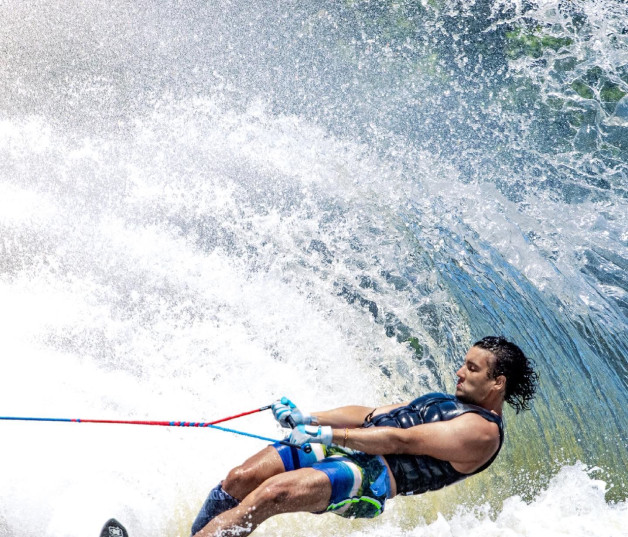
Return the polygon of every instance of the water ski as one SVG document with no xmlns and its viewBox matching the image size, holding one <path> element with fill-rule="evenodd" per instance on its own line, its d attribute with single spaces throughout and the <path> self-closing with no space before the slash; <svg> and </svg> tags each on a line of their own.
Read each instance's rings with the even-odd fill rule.
<svg viewBox="0 0 628 537">
<path fill-rule="evenodd" d="M 126 529 L 116 520 L 112 518 L 105 524 L 101 532 L 100 537 L 128 537 L 128 533 Z"/>
</svg>

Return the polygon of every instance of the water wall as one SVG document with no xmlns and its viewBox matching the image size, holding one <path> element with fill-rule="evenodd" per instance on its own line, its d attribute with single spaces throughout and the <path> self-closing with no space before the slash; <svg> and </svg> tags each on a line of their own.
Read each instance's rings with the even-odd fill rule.
<svg viewBox="0 0 628 537">
<path fill-rule="evenodd" d="M 436 536 L 499 535 L 620 536 L 628 523 L 628 395 L 628 224 L 628 7 L 620 0 L 334 1 L 253 1 L 3 0 L 0 7 L 0 415 L 9 416 L 207 421 L 264 405 L 285 394 L 309 411 L 348 404 L 376 405 L 407 400 L 431 390 L 453 391 L 456 371 L 469 345 L 486 334 L 504 334 L 536 361 L 542 382 L 532 411 L 517 415 L 507 409 L 507 441 L 491 470 L 438 493 L 392 500 L 377 521 L 348 521 L 332 516 L 292 515 L 273 518 L 257 531 L 262 535 Z M 261 441 L 212 430 L 91 424 L 2 422 L 0 536 L 94 536 L 112 515 L 124 523 L 134 537 L 153 535 L 184 536 L 207 492 L 237 464 L 265 445 Z M 267 412 L 231 423 L 245 431 L 278 438 L 283 434 Z"/>
</svg>

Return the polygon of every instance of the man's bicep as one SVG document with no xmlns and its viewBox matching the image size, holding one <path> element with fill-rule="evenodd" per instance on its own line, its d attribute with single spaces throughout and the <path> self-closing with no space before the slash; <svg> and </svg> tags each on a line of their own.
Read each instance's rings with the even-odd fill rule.
<svg viewBox="0 0 628 537">
<path fill-rule="evenodd" d="M 407 406 L 409 402 L 403 402 L 405 403 L 401 403 L 391 404 L 379 407 L 374 408 L 372 414 L 373 417 L 377 416 L 381 414 L 385 414 L 403 406 Z"/>
<path fill-rule="evenodd" d="M 498 447 L 499 435 L 497 426 L 474 414 L 466 414 L 449 421 L 429 423 L 420 425 L 407 429 L 408 437 L 407 453 L 419 455 L 428 455 L 438 459 L 461 463 L 469 463 L 486 460 L 494 451 Z"/>
<path fill-rule="evenodd" d="M 372 409 L 371 407 L 352 405 L 324 411 L 314 412 L 311 414 L 316 417 L 319 425 L 328 425 L 337 428 L 341 428 L 348 427 L 352 428 L 361 426 L 365 418 Z"/>
</svg>

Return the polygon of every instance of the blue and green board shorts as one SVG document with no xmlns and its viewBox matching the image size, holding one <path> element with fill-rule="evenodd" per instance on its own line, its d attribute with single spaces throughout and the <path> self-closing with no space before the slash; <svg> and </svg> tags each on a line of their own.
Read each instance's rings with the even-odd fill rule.
<svg viewBox="0 0 628 537">
<path fill-rule="evenodd" d="M 383 512 L 385 500 L 390 496 L 390 481 L 383 457 L 372 455 L 333 445 L 328 447 L 320 444 L 312 444 L 310 454 L 298 448 L 281 444 L 274 444 L 282 460 L 285 470 L 289 471 L 310 467 L 324 472 L 331 481 L 332 491 L 330 502 L 325 512 L 331 512 L 347 518 L 374 518 Z"/>
</svg>

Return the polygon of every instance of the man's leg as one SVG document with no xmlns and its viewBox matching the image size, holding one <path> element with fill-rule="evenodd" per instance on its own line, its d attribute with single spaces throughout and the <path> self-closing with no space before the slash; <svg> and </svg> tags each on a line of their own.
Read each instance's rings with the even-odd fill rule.
<svg viewBox="0 0 628 537">
<path fill-rule="evenodd" d="M 212 490 L 200 510 L 192 526 L 192 535 L 198 532 L 216 516 L 239 505 L 240 501 L 270 477 L 285 471 L 283 463 L 275 448 L 269 446 L 250 458 L 241 465 L 230 471 L 225 480 Z"/>
<path fill-rule="evenodd" d="M 274 515 L 291 512 L 320 512 L 326 509 L 330 501 L 332 489 L 330 480 L 324 472 L 310 468 L 304 468 L 288 472 L 284 472 L 269 478 L 244 498 L 238 506 L 219 515 L 212 519 L 195 537 L 217 537 L 246 536 L 256 529 L 262 522 Z"/>
<path fill-rule="evenodd" d="M 229 494 L 238 499 L 241 500 L 258 487 L 262 483 L 272 476 L 285 472 L 283 461 L 275 448 L 270 445 L 248 459 L 241 465 L 231 470 L 223 482 L 223 487 Z"/>
</svg>

